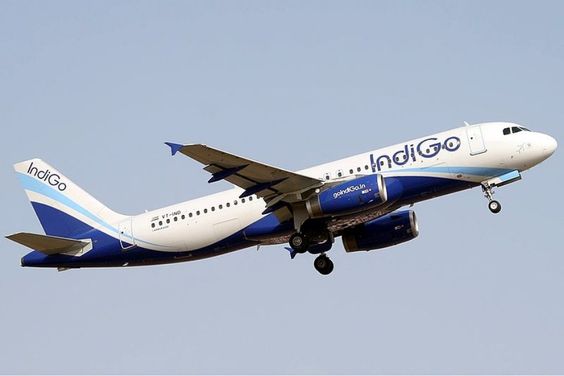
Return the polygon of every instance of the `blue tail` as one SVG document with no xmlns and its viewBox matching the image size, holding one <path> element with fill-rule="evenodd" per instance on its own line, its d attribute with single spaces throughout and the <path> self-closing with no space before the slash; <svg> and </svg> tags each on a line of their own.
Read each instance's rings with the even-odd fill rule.
<svg viewBox="0 0 564 376">
<path fill-rule="evenodd" d="M 129 218 L 114 212 L 105 206 L 75 184 L 51 166 L 39 159 L 33 159 L 19 163 L 14 166 L 20 180 L 43 228 L 47 235 L 69 238 L 75 238 L 80 235 L 88 233 L 94 230 L 100 230 L 118 238 L 119 234 L 119 224 Z"/>
</svg>

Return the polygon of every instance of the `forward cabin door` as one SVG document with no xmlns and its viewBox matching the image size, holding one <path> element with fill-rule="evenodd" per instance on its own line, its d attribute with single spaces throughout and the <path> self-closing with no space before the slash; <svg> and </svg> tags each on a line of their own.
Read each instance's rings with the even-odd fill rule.
<svg viewBox="0 0 564 376">
<path fill-rule="evenodd" d="M 468 141 L 470 151 L 470 155 L 477 155 L 483 153 L 487 151 L 484 140 L 480 124 L 479 125 L 466 126 L 466 133 Z"/>
</svg>

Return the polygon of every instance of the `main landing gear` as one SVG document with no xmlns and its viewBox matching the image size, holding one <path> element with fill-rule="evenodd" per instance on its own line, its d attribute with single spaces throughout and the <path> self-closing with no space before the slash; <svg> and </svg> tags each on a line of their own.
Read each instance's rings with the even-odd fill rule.
<svg viewBox="0 0 564 376">
<path fill-rule="evenodd" d="M 498 201 L 494 200 L 493 199 L 493 187 L 488 184 L 483 184 L 482 187 L 483 193 L 484 191 L 484 196 L 488 199 L 489 203 L 488 202 L 488 207 L 491 212 L 495 214 L 499 213 L 501 210 L 501 205 Z"/>
<path fill-rule="evenodd" d="M 330 274 L 333 270 L 334 266 L 333 262 L 324 254 L 320 254 L 314 261 L 314 266 L 317 271 L 322 275 L 326 275 Z"/>
<path fill-rule="evenodd" d="M 290 237 L 289 242 L 290 247 L 297 253 L 304 253 L 308 250 L 310 242 L 308 236 L 307 238 L 304 234 L 297 232 Z"/>
<path fill-rule="evenodd" d="M 309 252 L 313 254 L 320 254 L 314 261 L 314 267 L 321 275 L 328 275 L 334 270 L 334 264 L 325 253 L 327 251 L 331 249 L 333 241 L 333 237 L 331 233 L 325 230 L 326 231 L 315 232 L 306 234 L 299 232 L 294 233 L 289 240 L 289 244 L 293 252 L 292 259 L 295 254 Z"/>
</svg>

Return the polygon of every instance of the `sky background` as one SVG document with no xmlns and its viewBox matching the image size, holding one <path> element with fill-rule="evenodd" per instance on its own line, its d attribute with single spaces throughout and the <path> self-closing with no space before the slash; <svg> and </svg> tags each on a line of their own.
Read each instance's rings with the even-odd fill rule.
<svg viewBox="0 0 564 376">
<path fill-rule="evenodd" d="M 461 2 L 199 1 L 0 1 L 0 128 L 1 234 L 42 230 L 13 172 L 11 164 L 34 157 L 43 158 L 115 211 L 133 214 L 227 189 L 228 183 L 207 184 L 208 175 L 197 162 L 181 157 L 171 158 L 164 141 L 204 143 L 288 169 L 299 169 L 463 125 L 463 122 L 514 121 L 564 141 L 564 2 L 474 1 Z M 311 254 L 291 260 L 282 245 L 244 250 L 208 260 L 164 266 L 59 272 L 18 266 L 26 249 L 3 238 L 0 242 L 0 373 L 564 373 L 564 250 L 561 244 L 563 221 L 561 194 L 564 155 L 560 149 L 552 158 L 525 174 L 523 180 L 496 191 L 504 211 L 492 216 L 479 188 L 415 205 L 421 232 L 417 240 L 382 251 L 346 255 L 339 238 L 330 254 L 336 270 L 325 278 L 313 270 Z"/>
</svg>

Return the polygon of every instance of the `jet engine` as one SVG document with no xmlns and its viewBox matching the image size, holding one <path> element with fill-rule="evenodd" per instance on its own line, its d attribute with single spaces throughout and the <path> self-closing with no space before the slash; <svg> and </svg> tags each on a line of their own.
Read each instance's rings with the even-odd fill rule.
<svg viewBox="0 0 564 376">
<path fill-rule="evenodd" d="M 371 174 L 346 181 L 330 187 L 322 191 L 318 194 L 305 202 L 307 211 L 311 218 L 317 218 L 329 215 L 341 215 L 363 211 L 371 207 L 381 205 L 387 202 L 392 202 L 396 200 L 400 197 L 403 190 L 398 180 L 394 178 L 385 178 L 379 174 Z"/>
<path fill-rule="evenodd" d="M 358 211 L 362 210 L 370 206 L 380 204 L 387 201 L 387 192 L 383 177 L 379 174 L 374 174 L 353 179 L 333 186 L 324 190 L 315 196 L 306 201 L 306 208 L 311 217 L 321 217 L 326 215 L 341 214 Z"/>
<path fill-rule="evenodd" d="M 419 233 L 416 216 L 414 211 L 409 210 L 392 213 L 368 222 L 344 232 L 342 236 L 343 244 L 347 252 L 368 251 L 393 246 L 413 239 L 417 237 Z"/>
</svg>

